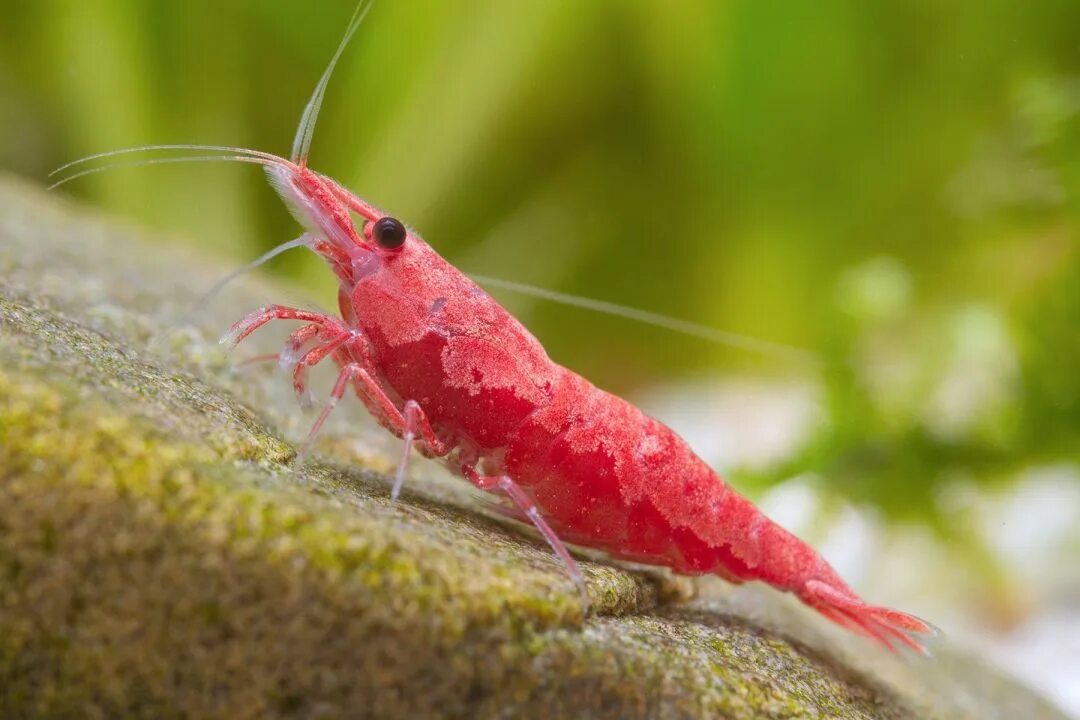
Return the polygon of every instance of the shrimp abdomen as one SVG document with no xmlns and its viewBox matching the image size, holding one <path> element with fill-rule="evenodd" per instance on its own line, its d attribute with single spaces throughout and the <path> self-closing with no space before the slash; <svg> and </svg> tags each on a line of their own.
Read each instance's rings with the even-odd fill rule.
<svg viewBox="0 0 1080 720">
<path fill-rule="evenodd" d="M 863 602 L 813 548 L 765 516 L 754 504 L 731 488 L 671 430 L 620 398 L 598 389 L 576 374 L 560 367 L 550 400 L 524 420 L 510 436 L 502 460 L 505 469 L 529 493 L 550 524 L 568 541 L 604 550 L 615 557 L 669 567 L 682 574 L 714 574 L 734 583 L 758 580 L 792 593 L 833 622 L 894 647 L 903 645 L 922 652 L 924 648 L 907 634 L 931 632 L 931 628 L 916 617 Z"/>
</svg>

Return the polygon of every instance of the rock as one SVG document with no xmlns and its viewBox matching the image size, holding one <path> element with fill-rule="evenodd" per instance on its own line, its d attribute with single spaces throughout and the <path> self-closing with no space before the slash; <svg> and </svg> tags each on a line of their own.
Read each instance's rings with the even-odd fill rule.
<svg viewBox="0 0 1080 720">
<path fill-rule="evenodd" d="M 679 603 L 671 581 L 601 562 L 583 562 L 595 608 L 584 619 L 573 588 L 547 549 L 528 534 L 478 512 L 471 491 L 422 462 L 402 501 L 390 504 L 380 447 L 387 434 L 345 407 L 318 461 L 299 474 L 290 469 L 294 440 L 311 421 L 296 411 L 288 382 L 271 367 L 237 375 L 212 338 L 244 312 L 291 293 L 258 279 L 240 281 L 192 323 L 180 322 L 196 295 L 229 268 L 89 213 L 10 177 L 0 178 L 0 716 L 133 718 L 574 717 L 611 718 L 1057 718 L 1062 716 L 1025 689 L 943 648 L 936 663 L 905 661 L 824 626 L 813 615 L 776 594 L 753 589 Z"/>
</svg>

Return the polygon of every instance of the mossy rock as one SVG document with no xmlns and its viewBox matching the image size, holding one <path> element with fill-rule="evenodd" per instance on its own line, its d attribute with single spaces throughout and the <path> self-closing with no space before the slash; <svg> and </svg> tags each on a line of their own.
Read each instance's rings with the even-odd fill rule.
<svg viewBox="0 0 1080 720">
<path fill-rule="evenodd" d="M 138 232 L 96 217 L 12 178 L 0 177 L 0 718 L 86 717 L 117 718 L 589 717 L 594 718 L 1061 718 L 1030 692 L 943 648 L 934 664 L 900 660 L 820 624 L 813 615 L 767 591 L 687 602 L 664 577 L 586 560 L 593 610 L 584 618 L 574 589 L 542 543 L 476 510 L 471 491 L 422 463 L 402 501 L 389 502 L 383 432 L 344 408 L 317 461 L 300 474 L 290 468 L 294 440 L 311 419 L 298 415 L 286 381 L 269 368 L 237 376 L 212 338 L 245 310 L 289 296 L 288 290 L 255 279 L 239 282 L 193 324 L 179 321 L 198 293 L 226 269 L 221 263 L 141 238 Z"/>
</svg>

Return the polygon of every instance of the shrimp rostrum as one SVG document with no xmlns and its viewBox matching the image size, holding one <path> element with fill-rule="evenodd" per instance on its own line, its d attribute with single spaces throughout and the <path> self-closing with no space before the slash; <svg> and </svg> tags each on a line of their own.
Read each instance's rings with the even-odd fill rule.
<svg viewBox="0 0 1080 720">
<path fill-rule="evenodd" d="M 230 154 L 171 158 L 176 161 L 223 158 L 263 165 L 275 189 L 307 232 L 293 246 L 304 245 L 326 261 L 338 282 L 339 317 L 274 304 L 257 310 L 236 323 L 223 340 L 234 345 L 271 320 L 300 321 L 278 358 L 291 371 L 296 392 L 305 399 L 307 370 L 328 359 L 339 368 L 336 384 L 300 453 L 301 462 L 328 413 L 351 390 L 382 426 L 405 441 L 392 496 L 398 497 L 411 448 L 443 461 L 451 470 L 484 491 L 501 494 L 516 506 L 515 517 L 533 524 L 559 556 L 588 606 L 587 585 L 564 541 L 604 551 L 614 557 L 694 575 L 713 574 L 735 583 L 758 580 L 790 593 L 837 624 L 894 648 L 924 649 L 917 636 L 933 629 L 914 616 L 863 602 L 815 550 L 773 522 L 727 484 L 676 433 L 620 397 L 604 391 L 549 358 L 540 343 L 518 320 L 402 223 L 308 166 L 308 152 L 323 93 L 336 61 L 364 15 L 360 7 L 305 110 L 290 159 L 250 150 L 209 146 L 187 146 Z"/>
</svg>

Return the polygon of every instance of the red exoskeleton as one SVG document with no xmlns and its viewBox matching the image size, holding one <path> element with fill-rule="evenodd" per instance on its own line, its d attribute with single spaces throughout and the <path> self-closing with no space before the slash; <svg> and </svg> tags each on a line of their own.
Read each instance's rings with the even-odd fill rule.
<svg viewBox="0 0 1080 720">
<path fill-rule="evenodd" d="M 302 462 L 330 411 L 351 389 L 381 425 L 405 442 L 391 497 L 399 496 L 411 448 L 436 458 L 480 489 L 505 495 L 517 508 L 516 516 L 533 524 L 560 557 L 587 605 L 588 588 L 564 541 L 602 550 L 615 558 L 670 568 L 680 574 L 715 574 L 735 583 L 758 580 L 793 594 L 834 622 L 893 647 L 924 648 L 912 635 L 932 632 L 930 626 L 914 616 L 863 602 L 813 548 L 778 526 L 726 483 L 670 429 L 621 398 L 597 388 L 576 373 L 550 360 L 541 344 L 512 315 L 402 223 L 308 166 L 308 152 L 318 111 L 331 71 L 364 15 L 360 7 L 304 112 L 290 159 L 250 150 L 214 146 L 156 146 L 228 152 L 227 159 L 263 164 L 275 189 L 308 232 L 285 247 L 307 246 L 324 260 L 337 278 L 340 317 L 277 305 L 261 308 L 237 322 L 223 340 L 233 346 L 272 320 L 301 321 L 278 356 L 302 401 L 308 398 L 306 380 L 309 369 L 327 359 L 340 368 L 330 396 L 297 457 Z M 213 159 L 200 156 L 161 159 L 165 162 Z"/>
</svg>

